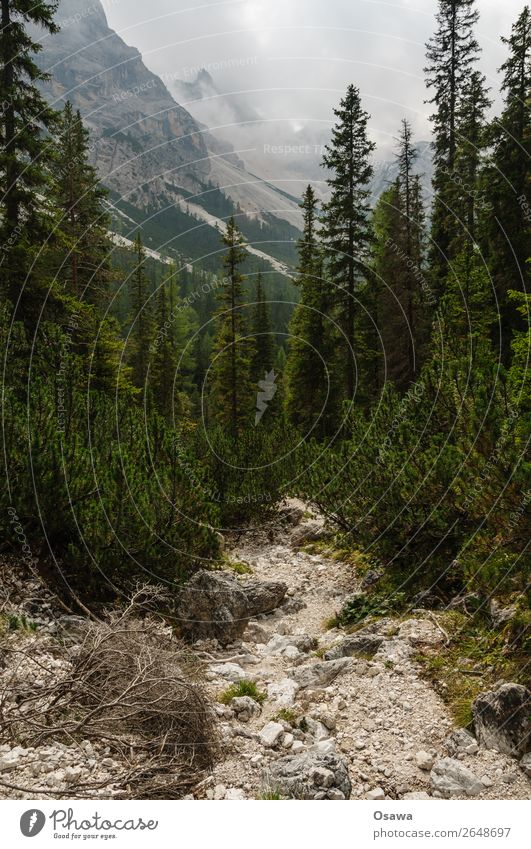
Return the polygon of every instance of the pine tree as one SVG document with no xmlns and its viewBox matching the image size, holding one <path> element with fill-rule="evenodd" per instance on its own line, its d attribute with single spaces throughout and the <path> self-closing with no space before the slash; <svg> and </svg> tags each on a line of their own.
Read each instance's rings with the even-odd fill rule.
<svg viewBox="0 0 531 849">
<path fill-rule="evenodd" d="M 338 120 L 333 130 L 331 143 L 326 148 L 322 164 L 333 173 L 326 181 L 331 191 L 330 200 L 324 206 L 322 237 L 326 256 L 326 271 L 337 290 L 336 301 L 340 323 L 343 333 L 345 388 L 346 398 L 353 399 L 356 379 L 355 351 L 356 339 L 356 306 L 357 290 L 366 270 L 371 237 L 369 195 L 368 184 L 373 171 L 370 158 L 375 146 L 367 137 L 368 114 L 363 110 L 358 89 L 350 85 L 338 109 L 333 111 Z"/>
<path fill-rule="evenodd" d="M 255 383 L 264 379 L 264 375 L 269 373 L 273 366 L 275 350 L 270 313 L 265 297 L 261 272 L 258 272 L 256 284 L 255 303 L 253 312 L 251 329 L 254 342 L 255 351 L 252 366 L 252 376 Z"/>
<path fill-rule="evenodd" d="M 299 243 L 299 261 L 297 281 L 301 291 L 300 301 L 295 310 L 289 326 L 290 336 L 289 350 L 284 373 L 285 408 L 289 421 L 303 433 L 322 437 L 332 432 L 337 420 L 337 401 L 338 387 L 336 378 L 337 372 L 334 355 L 334 342 L 333 325 L 328 316 L 332 306 L 330 288 L 323 276 L 323 263 L 316 232 L 318 200 L 310 184 L 304 193 L 301 205 L 304 217 L 303 236 Z"/>
<path fill-rule="evenodd" d="M 459 228 L 451 245 L 451 250 L 454 255 L 464 249 L 470 258 L 476 247 L 478 221 L 482 211 L 481 204 L 477 202 L 480 196 L 479 178 L 482 159 L 486 144 L 486 112 L 491 104 L 485 88 L 485 77 L 478 71 L 472 71 L 463 88 L 462 97 L 457 114 L 459 133 L 455 157 L 452 205 Z"/>
<path fill-rule="evenodd" d="M 156 409 L 169 421 L 191 415 L 191 397 L 193 393 L 193 377 L 196 366 L 195 355 L 195 344 L 190 344 L 197 330 L 194 311 L 182 303 L 178 295 L 177 270 L 173 265 L 157 289 L 155 312 L 156 330 L 151 348 L 150 388 Z"/>
<path fill-rule="evenodd" d="M 60 214 L 58 226 L 64 237 L 60 245 L 62 253 L 67 252 L 65 270 L 60 270 L 60 275 L 65 281 L 67 291 L 77 298 L 101 306 L 108 291 L 108 286 L 111 276 L 109 258 L 112 246 L 109 236 L 110 218 L 104 207 L 107 191 L 101 187 L 95 169 L 89 164 L 89 139 L 79 111 L 75 113 L 68 101 L 61 116 L 57 156 L 54 168 L 56 201 Z"/>
<path fill-rule="evenodd" d="M 144 393 L 150 365 L 150 351 L 154 333 L 153 310 L 150 299 L 150 284 L 144 268 L 145 262 L 145 253 L 140 232 L 137 232 L 134 243 L 135 265 L 130 282 L 132 320 L 129 335 L 129 342 L 131 349 L 129 360 L 132 370 L 132 379 L 135 386 Z"/>
<path fill-rule="evenodd" d="M 374 398 L 378 398 L 386 380 L 390 381 L 402 392 L 415 380 L 424 357 L 431 309 L 424 266 L 425 218 L 420 177 L 413 173 L 417 152 L 413 144 L 410 124 L 404 119 L 398 142 L 397 159 L 399 174 L 397 179 L 381 196 L 374 211 L 373 220 L 375 243 L 373 272 L 362 295 L 368 312 L 374 320 L 367 344 L 375 358 L 372 375 Z"/>
<path fill-rule="evenodd" d="M 501 116 L 495 120 L 490 130 L 492 154 L 484 174 L 484 197 L 493 209 L 485 218 L 483 245 L 487 253 L 500 314 L 501 351 L 505 363 L 509 362 L 511 350 L 511 333 L 513 329 L 524 330 L 521 317 L 508 296 L 508 290 L 525 291 L 527 274 L 525 264 L 529 254 L 529 190 L 531 147 L 530 117 L 531 113 L 531 10 L 526 6 L 513 27 L 511 37 L 501 39 L 509 48 L 509 56 L 501 68 L 504 73 L 502 88 L 505 98 L 505 105 Z"/>
<path fill-rule="evenodd" d="M 234 217 L 230 217 L 222 239 L 227 251 L 223 261 L 226 276 L 218 298 L 221 304 L 217 317 L 217 328 L 211 368 L 212 376 L 212 415 L 229 433 L 233 440 L 237 440 L 243 428 L 250 420 L 256 397 L 256 387 L 253 388 L 251 380 L 251 364 L 254 352 L 252 343 L 246 333 L 244 318 L 241 307 L 243 295 L 243 277 L 239 269 L 246 257 L 243 237 L 235 222 Z"/>
<path fill-rule="evenodd" d="M 424 243 L 424 210 L 420 180 L 418 175 L 414 175 L 413 170 L 418 153 L 412 142 L 411 126 L 407 120 L 403 118 L 397 157 L 399 176 L 397 187 L 397 199 L 402 220 L 400 245 L 401 255 L 401 277 L 404 296 L 403 306 L 407 320 L 409 335 L 407 346 L 407 369 L 405 381 L 401 388 L 413 381 L 418 371 L 423 333 L 427 318 L 422 291 L 423 276 L 422 272 Z"/>
<path fill-rule="evenodd" d="M 475 0 L 440 0 L 437 16 L 437 31 L 427 45 L 427 86 L 435 91 L 430 101 L 435 110 L 431 117 L 434 129 L 434 162 L 431 263 L 434 280 L 440 295 L 447 270 L 447 264 L 451 256 L 450 250 L 460 226 L 452 205 L 454 172 L 459 136 L 459 112 L 466 85 L 479 52 L 479 47 L 474 35 L 473 28 L 479 18 L 474 6 Z"/>
<path fill-rule="evenodd" d="M 7 293 L 14 304 L 18 301 L 30 261 L 30 246 L 45 230 L 37 195 L 43 193 L 48 180 L 49 146 L 42 130 L 53 129 L 56 116 L 39 92 L 38 85 L 48 77 L 40 71 L 33 58 L 42 47 L 29 34 L 28 25 L 35 25 L 52 34 L 59 30 L 53 20 L 58 3 L 41 0 L 1 0 L 0 59 L 0 241 L 2 245 L 1 267 Z M 28 294 L 20 305 L 24 314 Z"/>
</svg>

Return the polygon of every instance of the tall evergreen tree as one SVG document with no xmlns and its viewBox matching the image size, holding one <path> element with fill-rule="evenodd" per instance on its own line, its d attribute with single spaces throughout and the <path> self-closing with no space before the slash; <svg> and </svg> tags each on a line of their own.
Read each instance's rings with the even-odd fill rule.
<svg viewBox="0 0 531 849">
<path fill-rule="evenodd" d="M 434 106 L 434 112 L 431 116 L 434 129 L 434 162 L 431 265 L 434 281 L 441 295 L 451 251 L 451 245 L 460 227 L 452 205 L 454 172 L 459 136 L 459 111 L 466 86 L 479 52 L 479 48 L 473 29 L 478 19 L 478 13 L 474 6 L 475 0 L 439 0 L 436 32 L 427 45 L 427 85 L 435 91 L 430 101 Z"/>
<path fill-rule="evenodd" d="M 345 97 L 341 100 L 339 108 L 334 111 L 337 121 L 333 129 L 331 143 L 326 148 L 322 164 L 332 172 L 326 181 L 331 191 L 330 199 L 324 207 L 322 237 L 326 256 L 326 272 L 337 289 L 336 300 L 340 323 L 344 334 L 343 349 L 344 374 L 346 398 L 352 399 L 355 391 L 356 367 L 353 351 L 356 343 L 356 293 L 361 281 L 365 275 L 371 238 L 369 197 L 370 191 L 368 185 L 373 172 L 369 159 L 376 145 L 367 138 L 368 113 L 363 110 L 358 89 L 353 85 L 349 85 Z"/>
<path fill-rule="evenodd" d="M 490 129 L 491 158 L 485 170 L 484 193 L 486 199 L 492 206 L 492 213 L 485 217 L 484 243 L 496 292 L 501 323 L 501 351 L 505 362 L 509 361 L 511 346 L 511 333 L 513 329 L 523 330 L 524 326 L 520 315 L 507 295 L 509 290 L 522 291 L 526 289 L 526 261 L 529 255 L 529 190 L 531 150 L 531 98 L 531 10 L 526 6 L 513 27 L 510 37 L 501 39 L 509 47 L 509 56 L 501 68 L 504 73 L 502 88 L 505 99 L 504 109 L 500 117 L 494 121 Z"/>
<path fill-rule="evenodd" d="M 243 276 L 239 270 L 246 257 L 243 237 L 232 216 L 228 222 L 226 230 L 222 238 L 227 250 L 223 260 L 225 275 L 224 283 L 218 297 L 221 305 L 217 317 L 217 330 L 213 352 L 214 358 L 211 368 L 212 376 L 212 415 L 222 426 L 226 427 L 233 440 L 237 440 L 243 428 L 250 420 L 256 397 L 256 389 L 251 382 L 251 364 L 254 352 L 250 338 L 246 336 L 244 318 L 241 307 L 243 296 Z"/>
<path fill-rule="evenodd" d="M 407 361 L 406 384 L 413 381 L 418 371 L 424 330 L 427 323 L 427 310 L 422 290 L 423 275 L 422 271 L 424 246 L 424 206 L 419 175 L 413 173 L 415 162 L 419 153 L 413 145 L 411 127 L 407 119 L 403 119 L 397 155 L 399 174 L 397 189 L 397 197 L 401 219 L 401 237 L 400 241 L 401 261 L 401 279 L 404 296 L 403 305 L 409 329 L 409 340 L 407 346 Z"/>
<path fill-rule="evenodd" d="M 109 260 L 112 244 L 109 237 L 110 218 L 104 207 L 107 191 L 101 187 L 96 171 L 89 163 L 89 149 L 88 132 L 85 128 L 79 111 L 75 112 L 68 101 L 62 114 L 59 132 L 57 158 L 54 164 L 55 190 L 60 217 L 58 225 L 64 237 L 60 246 L 62 253 L 67 253 L 66 268 L 59 273 L 62 279 L 66 278 L 66 289 L 72 295 L 89 303 L 101 304 L 107 291 L 111 274 Z"/>
<path fill-rule="evenodd" d="M 337 422 L 337 412 L 336 408 L 338 391 L 332 324 L 328 316 L 332 308 L 330 289 L 324 277 L 322 256 L 317 235 L 318 202 L 312 186 L 308 185 L 301 204 L 304 217 L 303 236 L 299 243 L 299 261 L 297 281 L 301 291 L 300 301 L 295 310 L 290 323 L 290 344 L 284 372 L 285 407 L 288 418 L 302 433 L 322 437 L 330 433 Z"/>
<path fill-rule="evenodd" d="M 374 397 L 378 397 L 385 380 L 390 380 L 398 390 L 404 391 L 416 377 L 425 353 L 431 309 L 427 289 L 424 258 L 425 244 L 425 218 L 420 177 L 413 173 L 417 152 L 413 144 L 410 124 L 404 119 L 398 141 L 397 161 L 399 174 L 397 179 L 381 196 L 374 211 L 373 222 L 375 241 L 373 271 L 364 294 L 367 310 L 375 320 L 368 341 L 375 357 L 372 374 Z"/>
<path fill-rule="evenodd" d="M 48 179 L 46 166 L 49 161 L 48 143 L 42 130 L 54 127 L 56 114 L 46 103 L 37 86 L 48 77 L 38 67 L 33 58 L 42 47 L 30 35 L 28 25 L 35 25 L 52 34 L 59 30 L 53 19 L 58 3 L 41 0 L 1 0 L 0 59 L 0 240 L 2 244 L 1 269 L 7 292 L 14 304 L 18 299 L 29 263 L 30 245 L 38 240 L 43 231 L 42 205 L 37 200 L 38 193 L 43 191 Z"/>
<path fill-rule="evenodd" d="M 459 228 L 454 237 L 451 247 L 454 254 L 464 249 L 469 258 L 476 246 L 478 223 L 482 210 L 478 200 L 480 193 L 478 180 L 486 144 L 486 113 L 491 104 L 485 86 L 485 77 L 478 71 L 473 71 L 465 83 L 457 114 L 459 134 L 455 156 L 452 207 L 458 221 Z"/>
<path fill-rule="evenodd" d="M 270 313 L 265 297 L 261 272 L 258 272 L 256 284 L 255 303 L 253 312 L 251 329 L 254 342 L 255 351 L 252 366 L 252 376 L 255 383 L 264 379 L 264 375 L 269 373 L 274 365 L 275 350 Z"/>
<path fill-rule="evenodd" d="M 193 378 L 196 366 L 195 345 L 190 345 L 190 341 L 194 335 L 197 324 L 193 310 L 179 299 L 176 268 L 171 266 L 169 272 L 158 288 L 156 296 L 155 315 L 156 332 L 154 336 L 150 369 L 150 387 L 154 404 L 158 411 L 169 420 L 191 415 L 192 392 L 194 391 Z"/>
<path fill-rule="evenodd" d="M 150 299 L 150 284 L 145 269 L 145 253 L 140 232 L 135 237 L 134 245 L 135 265 L 130 284 L 132 321 L 129 336 L 130 351 L 129 360 L 132 370 L 132 376 L 133 384 L 140 390 L 145 393 L 150 361 L 150 349 L 152 344 L 154 328 L 153 315 L 153 309 Z"/>
</svg>

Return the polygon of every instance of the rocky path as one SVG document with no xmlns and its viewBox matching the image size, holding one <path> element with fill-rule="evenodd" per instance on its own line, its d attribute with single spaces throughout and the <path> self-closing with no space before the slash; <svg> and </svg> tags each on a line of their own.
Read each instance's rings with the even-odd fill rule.
<svg viewBox="0 0 531 849">
<path fill-rule="evenodd" d="M 419 613 L 406 620 L 381 619 L 349 637 L 336 629 L 326 630 L 325 621 L 340 608 L 346 596 L 357 588 L 352 566 L 301 551 L 293 544 L 304 536 L 304 524 L 246 535 L 230 552 L 231 560 L 248 564 L 257 579 L 284 582 L 288 588 L 286 600 L 279 608 L 250 622 L 241 640 L 211 652 L 207 675 L 212 696 L 217 699 L 233 683 L 251 680 L 266 697 L 261 706 L 248 697 L 238 697 L 226 704 L 217 703 L 225 755 L 196 796 L 218 799 L 276 798 L 280 795 L 327 799 L 397 799 L 438 797 L 471 798 L 529 798 L 530 782 L 516 759 L 481 747 L 468 732 L 454 729 L 445 705 L 421 675 L 412 657 L 422 648 L 439 646 L 445 637 L 429 613 Z M 204 641 L 195 644 L 200 650 L 212 648 Z"/>
<path fill-rule="evenodd" d="M 529 727 L 524 703 L 530 696 L 523 686 L 507 683 L 484 695 L 479 742 L 467 731 L 455 728 L 443 702 L 421 675 L 414 658 L 418 652 L 437 651 L 445 639 L 436 615 L 426 610 L 398 619 L 386 618 L 368 622 L 350 635 L 325 623 L 342 607 L 347 596 L 359 588 L 353 566 L 303 551 L 300 544 L 323 533 L 320 520 L 308 517 L 302 504 L 287 504 L 275 523 L 245 534 L 229 548 L 227 569 L 197 572 L 181 591 L 178 612 L 184 645 L 171 628 L 155 619 L 134 619 L 136 645 L 159 645 L 169 659 L 164 682 L 183 675 L 179 663 L 192 660 L 195 672 L 203 670 L 218 719 L 221 754 L 211 774 L 201 778 L 190 798 L 204 799 L 298 799 L 530 798 L 531 755 L 521 757 Z M 73 663 L 92 632 L 98 641 L 108 626 L 63 613 L 55 598 L 33 577 L 22 578 L 12 563 L 0 560 L 0 722 L 19 713 L 27 724 L 23 695 L 29 688 L 48 710 L 47 687 L 57 687 L 59 679 L 69 681 Z M 37 734 L 32 745 L 10 732 L 8 721 L 0 740 L 0 798 L 127 798 L 131 793 L 128 777 L 134 765 L 145 773 L 144 755 L 134 764 L 103 736 Z M 520 758 L 501 753 L 516 743 Z M 167 772 L 161 776 L 166 788 L 173 775 Z M 132 729 L 128 740 L 139 742 Z"/>
</svg>

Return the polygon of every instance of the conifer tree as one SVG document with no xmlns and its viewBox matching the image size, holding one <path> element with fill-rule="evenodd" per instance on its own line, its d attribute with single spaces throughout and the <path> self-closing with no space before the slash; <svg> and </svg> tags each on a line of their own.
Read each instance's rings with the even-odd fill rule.
<svg viewBox="0 0 531 849">
<path fill-rule="evenodd" d="M 179 298 L 177 282 L 177 269 L 172 265 L 168 274 L 159 286 L 156 294 L 155 317 L 156 331 L 153 338 L 150 372 L 150 386 L 154 403 L 158 411 L 169 420 L 190 415 L 193 390 L 193 377 L 196 366 L 195 353 L 195 345 L 190 344 L 196 329 L 195 315 L 190 307 L 184 305 Z"/>
<path fill-rule="evenodd" d="M 150 299 L 150 285 L 145 270 L 145 253 L 140 232 L 137 232 L 134 243 L 135 266 L 131 278 L 130 288 L 131 294 L 131 318 L 132 322 L 129 334 L 129 342 L 131 349 L 129 360 L 132 370 L 132 380 L 134 385 L 144 393 L 150 362 L 150 350 L 154 333 L 153 310 Z"/>
<path fill-rule="evenodd" d="M 89 164 L 89 151 L 88 132 L 85 128 L 79 111 L 75 112 L 68 101 L 61 116 L 58 145 L 57 158 L 54 164 L 55 188 L 60 218 L 58 225 L 64 237 L 60 245 L 62 253 L 67 252 L 66 268 L 60 271 L 61 278 L 66 278 L 66 289 L 72 295 L 89 303 L 101 305 L 107 292 L 111 274 L 109 260 L 112 244 L 109 237 L 110 218 L 104 207 L 107 191 L 101 187 L 95 169 Z"/>
<path fill-rule="evenodd" d="M 301 291 L 300 300 L 291 319 L 289 349 L 284 373 L 285 407 L 288 418 L 302 433 L 322 437 L 331 432 L 336 423 L 338 390 L 332 324 L 328 316 L 332 306 L 330 289 L 324 278 L 322 257 L 316 231 L 318 210 L 317 198 L 310 184 L 304 193 L 301 205 L 304 217 L 303 236 L 299 243 L 299 261 L 297 282 Z"/>
<path fill-rule="evenodd" d="M 30 34 L 28 25 L 35 25 L 51 35 L 59 30 L 53 19 L 58 3 L 44 0 L 1 0 L 0 57 L 0 215 L 1 268 L 6 290 L 13 303 L 18 300 L 28 266 L 31 241 L 35 242 L 44 231 L 45 221 L 36 195 L 43 192 L 48 179 L 47 170 L 49 145 L 42 130 L 52 130 L 57 115 L 46 103 L 37 86 L 48 77 L 38 67 L 34 60 L 41 47 Z M 27 296 L 21 306 L 24 312 Z"/>
<path fill-rule="evenodd" d="M 239 270 L 246 257 L 243 237 L 232 216 L 228 222 L 222 241 L 227 248 L 223 261 L 225 272 L 224 282 L 218 297 L 221 305 L 217 315 L 217 329 L 213 353 L 213 360 L 211 368 L 212 391 L 212 415 L 226 429 L 233 440 L 237 440 L 244 426 L 250 421 L 256 398 L 256 390 L 251 381 L 251 364 L 254 352 L 252 343 L 246 333 L 244 318 L 241 307 L 243 296 L 243 276 Z"/>
<path fill-rule="evenodd" d="M 472 30 L 478 19 L 478 13 L 474 6 L 475 0 L 439 0 L 436 32 L 427 45 L 427 86 L 435 90 L 430 102 L 435 106 L 431 118 L 434 130 L 434 176 L 433 180 L 434 196 L 432 215 L 432 240 L 431 257 L 432 273 L 440 295 L 442 291 L 452 242 L 459 230 L 459 223 L 456 219 L 452 204 L 454 172 L 459 135 L 459 112 L 465 88 L 480 49 Z"/>
<path fill-rule="evenodd" d="M 478 181 L 486 142 L 486 112 L 491 105 L 485 87 L 485 77 L 478 71 L 473 71 L 463 87 L 462 98 L 457 112 L 459 135 L 456 150 L 455 159 L 452 207 L 458 220 L 459 227 L 451 247 L 454 255 L 464 248 L 469 257 L 474 250 L 477 236 L 478 221 L 482 210 L 478 200 L 480 194 Z"/>
<path fill-rule="evenodd" d="M 484 197 L 493 209 L 485 218 L 484 243 L 496 293 L 501 323 L 501 350 L 505 363 L 510 359 L 511 333 L 514 328 L 522 331 L 524 327 L 521 317 L 508 295 L 509 290 L 522 291 L 526 289 L 526 261 L 529 255 L 529 199 L 529 164 L 531 157 L 531 98 L 531 10 L 526 6 L 514 25 L 510 37 L 501 39 L 509 47 L 509 56 L 501 68 L 504 73 L 502 88 L 505 99 L 504 109 L 500 117 L 494 121 L 490 129 L 490 139 L 492 154 L 484 174 Z"/>
<path fill-rule="evenodd" d="M 397 198 L 401 222 L 399 228 L 401 232 L 400 244 L 401 258 L 401 280 L 404 293 L 404 301 L 403 305 L 409 330 L 409 339 L 407 345 L 407 368 L 405 380 L 406 385 L 414 380 L 419 364 L 422 329 L 427 317 L 421 308 L 423 300 L 421 286 L 418 280 L 422 280 L 424 211 L 420 179 L 413 171 L 418 152 L 413 144 L 411 127 L 407 119 L 403 119 L 397 156 L 399 175 L 397 186 Z"/>
<path fill-rule="evenodd" d="M 356 292 L 366 271 L 371 235 L 370 224 L 369 183 L 373 170 L 369 160 L 375 146 L 367 137 L 368 113 L 363 110 L 358 89 L 353 85 L 349 85 L 345 97 L 341 100 L 339 108 L 334 111 L 337 121 L 333 129 L 331 143 L 326 148 L 322 164 L 332 172 L 327 182 L 331 192 L 330 200 L 324 205 L 322 237 L 326 258 L 326 271 L 336 288 L 336 306 L 344 336 L 343 353 L 345 392 L 347 398 L 352 399 L 355 391 L 356 367 L 352 351 L 356 344 Z"/>
<path fill-rule="evenodd" d="M 257 275 L 255 299 L 251 328 L 254 341 L 255 352 L 253 357 L 252 370 L 253 381 L 256 383 L 272 370 L 274 359 L 274 343 L 270 313 L 265 297 L 261 272 Z"/>
<path fill-rule="evenodd" d="M 399 174 L 395 182 L 381 195 L 373 215 L 375 242 L 373 272 L 366 288 L 365 300 L 368 311 L 374 319 L 374 327 L 369 337 L 372 350 L 376 360 L 373 370 L 373 384 L 377 398 L 386 379 L 391 381 L 397 389 L 404 391 L 417 376 L 425 351 L 431 307 L 424 291 L 426 287 L 424 263 L 424 206 L 419 175 L 413 173 L 417 152 L 413 144 L 410 124 L 404 119 L 398 142 L 397 159 Z"/>
</svg>

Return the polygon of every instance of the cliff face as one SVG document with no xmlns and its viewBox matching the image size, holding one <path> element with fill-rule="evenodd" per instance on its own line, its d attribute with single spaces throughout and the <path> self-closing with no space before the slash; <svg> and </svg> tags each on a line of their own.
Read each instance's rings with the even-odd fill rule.
<svg viewBox="0 0 531 849">
<path fill-rule="evenodd" d="M 92 156 L 104 183 L 135 206 L 145 207 L 154 203 L 159 207 L 171 203 L 176 192 L 182 189 L 194 192 L 208 177 L 210 168 L 205 141 L 198 125 L 189 113 L 175 101 L 161 80 L 147 69 L 137 49 L 129 46 L 108 26 L 104 10 L 99 0 L 61 0 L 57 16 L 61 30 L 57 35 L 44 37 L 39 33 L 43 49 L 38 58 L 39 64 L 51 74 L 51 81 L 44 86 L 46 97 L 59 108 L 68 99 L 80 110 L 92 136 Z"/>
</svg>

